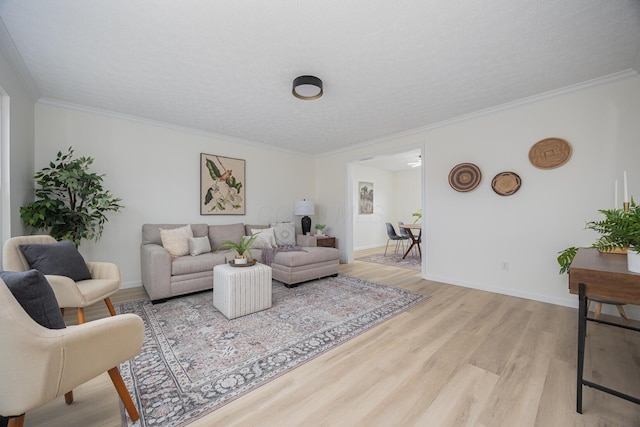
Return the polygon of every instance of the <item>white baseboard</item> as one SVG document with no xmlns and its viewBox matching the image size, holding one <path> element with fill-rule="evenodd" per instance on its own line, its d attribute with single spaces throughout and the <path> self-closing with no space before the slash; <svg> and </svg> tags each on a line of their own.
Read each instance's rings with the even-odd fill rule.
<svg viewBox="0 0 640 427">
<path fill-rule="evenodd" d="M 455 280 L 445 277 L 436 276 L 427 274 L 424 279 L 468 288 L 475 289 L 532 300 L 542 302 L 578 309 L 578 296 L 566 298 L 552 297 L 547 295 L 492 286 L 476 283 Z M 640 320 L 640 307 L 625 305 L 625 311 L 628 317 L 635 320 Z M 605 304 L 602 310 L 604 314 L 619 316 L 617 310 L 613 305 Z"/>
<path fill-rule="evenodd" d="M 132 281 L 134 282 L 129 282 L 121 283 L 120 289 L 127 289 L 131 288 L 142 287 L 143 286 L 141 282 L 142 281 Z"/>
</svg>

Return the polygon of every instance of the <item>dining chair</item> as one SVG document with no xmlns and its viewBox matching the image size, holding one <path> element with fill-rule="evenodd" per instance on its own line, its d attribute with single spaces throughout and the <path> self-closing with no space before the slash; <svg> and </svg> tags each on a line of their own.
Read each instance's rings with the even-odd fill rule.
<svg viewBox="0 0 640 427">
<path fill-rule="evenodd" d="M 386 256 L 387 251 L 389 242 L 393 240 L 396 244 L 395 252 L 397 255 L 400 244 L 404 249 L 404 242 L 410 239 L 408 236 L 406 238 L 397 234 L 392 224 L 387 222 L 385 224 L 388 237 L 387 243 L 385 249 L 384 256 Z"/>
<path fill-rule="evenodd" d="M 402 227 L 399 226 L 404 225 L 404 222 L 400 221 L 398 221 L 400 236 L 408 240 L 412 239 L 411 238 L 411 237 L 406 229 Z M 415 245 L 412 249 L 412 253 L 415 255 L 417 255 L 417 248 Z"/>
</svg>

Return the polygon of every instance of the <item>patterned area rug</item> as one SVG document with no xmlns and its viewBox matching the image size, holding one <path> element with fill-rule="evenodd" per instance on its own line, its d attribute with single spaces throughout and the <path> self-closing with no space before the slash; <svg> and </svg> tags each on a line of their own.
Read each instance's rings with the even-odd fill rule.
<svg viewBox="0 0 640 427">
<path fill-rule="evenodd" d="M 118 313 L 135 313 L 143 318 L 145 325 L 145 339 L 140 354 L 120 367 L 123 378 L 140 412 L 141 419 L 133 424 L 123 413 L 123 424 L 131 426 L 183 426 L 205 415 L 236 398 L 404 311 L 429 297 L 420 294 L 347 276 L 341 276 L 305 283 L 296 288 L 287 289 L 279 282 L 273 281 L 273 306 L 269 309 L 231 320 L 227 319 L 212 306 L 212 292 L 205 292 L 177 298 L 153 306 L 148 300 L 116 305 Z"/>
<path fill-rule="evenodd" d="M 385 257 L 384 252 L 377 254 L 370 255 L 356 258 L 356 260 L 392 266 L 416 270 L 421 272 L 421 259 L 417 255 L 409 254 L 405 259 L 401 259 L 403 254 L 393 254 L 393 248 L 390 248 Z"/>
</svg>

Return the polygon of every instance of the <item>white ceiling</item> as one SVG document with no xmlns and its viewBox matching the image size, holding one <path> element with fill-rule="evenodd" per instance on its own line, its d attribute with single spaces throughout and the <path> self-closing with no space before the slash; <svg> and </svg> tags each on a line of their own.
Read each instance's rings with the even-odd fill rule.
<svg viewBox="0 0 640 427">
<path fill-rule="evenodd" d="M 218 1 L 202 0 L 0 0 L 0 47 L 31 86 L 36 98 L 123 114 L 315 155 L 366 143 L 520 99 L 627 70 L 640 70 L 640 2 L 636 0 L 488 0 L 484 1 L 412 0 L 397 2 L 375 0 L 275 1 L 253 0 Z M 324 97 L 314 101 L 303 101 L 291 96 L 292 79 L 303 74 L 317 75 L 324 81 Z"/>
</svg>

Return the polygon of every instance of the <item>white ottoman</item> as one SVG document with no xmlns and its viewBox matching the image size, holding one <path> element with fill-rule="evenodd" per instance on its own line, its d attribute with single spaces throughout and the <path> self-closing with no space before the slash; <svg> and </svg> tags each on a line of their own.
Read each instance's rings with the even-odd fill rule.
<svg viewBox="0 0 640 427">
<path fill-rule="evenodd" d="M 213 306 L 229 319 L 231 319 L 266 309 L 272 307 L 272 268 L 266 265 L 257 263 L 253 266 L 245 267 L 234 267 L 228 264 L 218 265 L 213 268 Z"/>
</svg>

